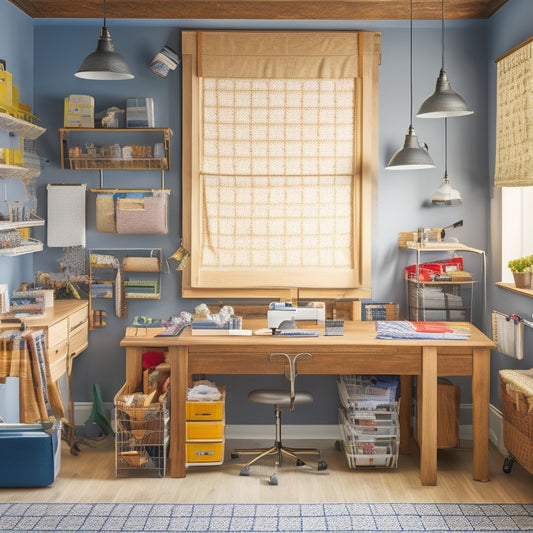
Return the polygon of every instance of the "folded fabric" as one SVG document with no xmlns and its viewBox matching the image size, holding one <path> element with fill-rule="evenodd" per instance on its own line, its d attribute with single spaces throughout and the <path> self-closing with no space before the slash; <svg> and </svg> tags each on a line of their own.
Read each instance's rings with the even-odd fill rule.
<svg viewBox="0 0 533 533">
<path fill-rule="evenodd" d="M 430 322 L 424 323 L 412 323 L 408 321 L 376 321 L 376 339 L 422 339 L 445 340 L 465 340 L 470 337 L 470 332 L 467 326 L 463 323 L 445 323 L 447 324 Z M 420 324 L 426 324 L 422 328 Z"/>
</svg>

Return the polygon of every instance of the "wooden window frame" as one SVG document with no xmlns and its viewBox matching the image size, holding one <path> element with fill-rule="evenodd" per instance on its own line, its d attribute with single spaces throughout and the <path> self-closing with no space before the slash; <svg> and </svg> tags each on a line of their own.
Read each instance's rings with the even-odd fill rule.
<svg viewBox="0 0 533 533">
<path fill-rule="evenodd" d="M 232 288 L 195 286 L 190 266 L 183 271 L 181 292 L 183 298 L 220 299 L 250 298 L 257 299 L 354 299 L 371 297 L 371 245 L 373 208 L 376 204 L 378 159 L 378 80 L 381 46 L 381 34 L 377 32 L 348 32 L 352 35 L 356 33 L 358 44 L 357 75 L 361 98 L 357 103 L 360 119 L 355 145 L 357 166 L 354 170 L 355 187 L 354 202 L 354 230 L 359 252 L 357 256 L 356 274 L 353 286 L 336 288 L 314 287 L 254 287 Z M 195 249 L 195 243 L 199 242 L 199 225 L 193 215 L 197 213 L 200 205 L 200 197 L 198 188 L 200 152 L 199 139 L 200 130 L 199 59 L 201 44 L 201 32 L 185 30 L 182 34 L 182 69 L 183 74 L 182 101 L 182 232 L 184 247 L 191 251 L 192 257 L 199 251 Z"/>
</svg>

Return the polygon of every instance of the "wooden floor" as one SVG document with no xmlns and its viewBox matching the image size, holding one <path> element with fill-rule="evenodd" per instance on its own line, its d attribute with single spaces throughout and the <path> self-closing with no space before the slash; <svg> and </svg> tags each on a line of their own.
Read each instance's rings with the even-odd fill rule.
<svg viewBox="0 0 533 533">
<path fill-rule="evenodd" d="M 329 468 L 321 473 L 287 463 L 279 470 L 279 486 L 269 486 L 267 480 L 272 470 L 270 463 L 251 468 L 251 477 L 239 476 L 240 462 L 229 459 L 229 446 L 254 446 L 267 444 L 250 442 L 226 442 L 226 462 L 220 467 L 188 467 L 187 477 L 182 479 L 164 478 L 115 478 L 114 440 L 108 437 L 100 441 L 88 441 L 77 456 L 72 455 L 63 442 L 60 474 L 51 487 L 32 489 L 0 489 L 0 502 L 138 502 L 181 503 L 293 503 L 358 502 L 394 502 L 533 503 L 533 476 L 516 462 L 510 474 L 502 473 L 503 457 L 494 449 L 490 450 L 489 482 L 483 483 L 472 480 L 472 452 L 467 446 L 451 450 L 439 450 L 438 455 L 438 486 L 424 487 L 420 485 L 417 453 L 400 456 L 398 469 L 350 470 L 344 452 L 336 450 L 334 441 L 320 441 L 312 444 L 320 446 Z"/>
</svg>

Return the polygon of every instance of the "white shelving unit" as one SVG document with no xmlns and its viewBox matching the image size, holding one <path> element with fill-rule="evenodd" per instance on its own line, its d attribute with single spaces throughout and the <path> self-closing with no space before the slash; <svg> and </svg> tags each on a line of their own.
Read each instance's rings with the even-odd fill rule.
<svg viewBox="0 0 533 533">
<path fill-rule="evenodd" d="M 4 112 L 0 112 L 0 129 L 9 132 L 10 135 L 17 135 L 21 137 L 21 150 L 23 150 L 24 143 L 23 140 L 34 140 L 41 136 L 46 130 L 45 128 L 23 119 L 15 117 Z M 20 180 L 26 185 L 30 181 L 40 175 L 40 167 L 32 165 L 24 166 L 0 163 L 0 178 L 12 178 Z M 41 251 L 43 248 L 43 243 L 36 239 L 28 238 L 22 240 L 19 246 L 0 248 L 0 256 L 16 256 Z M 45 225 L 45 221 L 36 215 L 31 215 L 28 220 L 16 221 L 0 221 L 0 231 L 26 228 Z"/>
</svg>

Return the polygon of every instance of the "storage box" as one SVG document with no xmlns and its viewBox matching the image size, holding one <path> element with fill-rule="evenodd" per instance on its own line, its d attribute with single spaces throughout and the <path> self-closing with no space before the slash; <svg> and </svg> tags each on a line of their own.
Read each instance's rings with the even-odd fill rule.
<svg viewBox="0 0 533 533">
<path fill-rule="evenodd" d="M 195 442 L 186 442 L 186 463 L 216 463 L 220 464 L 223 460 L 224 452 L 224 441 L 216 442 L 205 442 L 195 441 Z"/>
<path fill-rule="evenodd" d="M 502 404 L 504 446 L 512 456 L 533 475 L 533 370 L 500 370 L 500 393 Z"/>
<path fill-rule="evenodd" d="M 7 107 L 12 107 L 12 92 L 13 88 L 12 79 L 12 74 L 4 70 L 0 70 L 0 106 L 5 112 Z"/>
<path fill-rule="evenodd" d="M 226 387 L 218 387 L 223 397 L 219 400 L 207 401 L 186 401 L 186 419 L 190 421 L 205 421 L 224 420 L 225 388 Z"/>
<path fill-rule="evenodd" d="M 61 426 L 59 422 L 48 432 L 44 430 L 42 424 L 0 424 L 0 472 L 0 487 L 38 487 L 51 485 L 55 480 L 60 469 L 61 455 Z"/>
<path fill-rule="evenodd" d="M 437 449 L 453 448 L 459 445 L 459 421 L 460 399 L 460 388 L 449 380 L 444 378 L 438 378 L 437 387 Z"/>
<path fill-rule="evenodd" d="M 65 98 L 64 103 L 64 127 L 94 128 L 94 98 L 87 95 L 79 95 L 73 94 Z"/>
<path fill-rule="evenodd" d="M 151 128 L 155 127 L 154 110 L 154 105 L 153 98 L 127 98 L 126 117 L 126 128 L 145 128 L 149 127 Z"/>
</svg>

